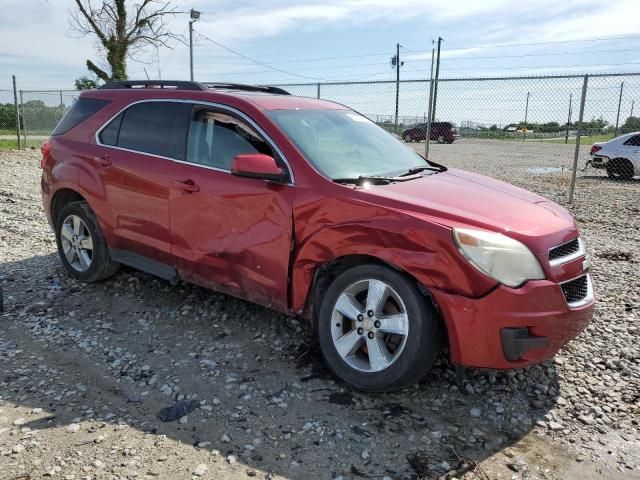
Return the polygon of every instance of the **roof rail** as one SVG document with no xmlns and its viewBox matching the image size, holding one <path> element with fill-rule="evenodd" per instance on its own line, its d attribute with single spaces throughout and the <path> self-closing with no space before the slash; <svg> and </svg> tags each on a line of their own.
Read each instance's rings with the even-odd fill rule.
<svg viewBox="0 0 640 480">
<path fill-rule="evenodd" d="M 99 87 L 99 89 L 122 89 L 145 88 L 166 88 L 182 90 L 196 90 L 205 91 L 209 88 L 199 82 L 185 81 L 155 80 L 120 80 L 118 81 L 110 81 Z"/>
<path fill-rule="evenodd" d="M 227 83 L 205 82 L 204 81 L 203 85 L 209 88 L 214 89 L 224 89 L 246 91 L 260 92 L 285 95 L 290 95 L 290 93 L 282 88 L 270 86 L 262 86 L 243 84 Z"/>
<path fill-rule="evenodd" d="M 98 88 L 101 89 L 123 89 L 146 88 L 163 88 L 182 90 L 193 90 L 206 91 L 210 89 L 220 89 L 259 92 L 284 95 L 290 95 L 290 93 L 282 88 L 270 86 L 260 86 L 244 84 L 208 82 L 204 83 L 191 81 L 151 80 L 121 80 L 108 82 Z"/>
</svg>

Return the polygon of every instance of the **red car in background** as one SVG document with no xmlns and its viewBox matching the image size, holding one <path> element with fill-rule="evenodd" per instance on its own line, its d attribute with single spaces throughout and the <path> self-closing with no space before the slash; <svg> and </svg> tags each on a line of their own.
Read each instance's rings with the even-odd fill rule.
<svg viewBox="0 0 640 480">
<path fill-rule="evenodd" d="M 439 143 L 446 143 L 450 144 L 460 137 L 459 131 L 455 124 L 448 122 L 432 122 L 429 136 L 431 141 L 436 141 Z M 402 131 L 401 137 L 405 142 L 424 141 L 426 140 L 428 125 L 427 123 L 422 123 Z"/>
<path fill-rule="evenodd" d="M 427 372 L 444 346 L 455 364 L 492 368 L 520 367 L 548 359 L 587 325 L 593 311 L 594 297 L 585 247 L 573 218 L 565 209 L 542 197 L 499 181 L 429 162 L 363 116 L 343 106 L 327 101 L 290 96 L 278 88 L 186 82 L 153 82 L 113 82 L 96 90 L 83 92 L 42 148 L 42 189 L 44 210 L 55 232 L 62 263 L 72 277 L 88 283 L 113 276 L 121 263 L 167 279 L 181 279 L 313 320 L 324 357 L 338 376 L 360 389 L 375 391 L 396 389 L 415 382 Z"/>
</svg>

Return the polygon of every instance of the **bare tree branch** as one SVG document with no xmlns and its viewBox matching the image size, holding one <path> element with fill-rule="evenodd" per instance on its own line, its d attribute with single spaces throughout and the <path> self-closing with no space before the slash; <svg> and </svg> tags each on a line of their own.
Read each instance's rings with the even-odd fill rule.
<svg viewBox="0 0 640 480">
<path fill-rule="evenodd" d="M 82 36 L 95 35 L 99 42 L 100 51 L 103 50 L 111 71 L 110 75 L 88 60 L 86 66 L 100 78 L 106 81 L 110 79 L 126 79 L 126 58 L 134 58 L 149 46 L 157 48 L 161 46 L 169 47 L 169 41 L 180 38 L 168 30 L 165 18 L 177 13 L 170 0 L 138 0 L 138 4 L 133 4 L 133 0 L 74 0 L 78 8 L 78 12 L 71 12 L 70 26 Z"/>
</svg>

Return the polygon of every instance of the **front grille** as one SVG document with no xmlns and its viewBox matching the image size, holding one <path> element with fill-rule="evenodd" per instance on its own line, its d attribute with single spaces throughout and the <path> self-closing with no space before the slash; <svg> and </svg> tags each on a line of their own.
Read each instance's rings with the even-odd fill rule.
<svg viewBox="0 0 640 480">
<path fill-rule="evenodd" d="M 557 260 L 571 255 L 577 253 L 580 249 L 580 242 L 578 238 L 553 248 L 549 252 L 549 257 L 550 261 Z"/>
<path fill-rule="evenodd" d="M 585 300 L 589 292 L 589 284 L 588 275 L 583 276 L 565 283 L 561 284 L 561 288 L 568 304 L 574 304 Z"/>
</svg>

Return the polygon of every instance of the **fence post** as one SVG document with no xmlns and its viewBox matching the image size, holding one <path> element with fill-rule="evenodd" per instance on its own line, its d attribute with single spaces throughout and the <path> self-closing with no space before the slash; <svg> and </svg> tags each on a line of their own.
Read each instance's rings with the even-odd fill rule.
<svg viewBox="0 0 640 480">
<path fill-rule="evenodd" d="M 24 144 L 25 149 L 27 146 L 27 138 L 26 125 L 24 111 L 23 95 L 23 91 L 21 90 L 19 91 L 20 103 L 20 110 L 21 114 L 20 116 L 22 120 L 23 126 L 22 124 L 22 129 Z"/>
<path fill-rule="evenodd" d="M 20 126 L 20 114 L 18 108 L 18 101 L 16 85 L 16 80 L 15 75 L 12 75 L 13 86 L 14 102 L 16 113 L 15 118 L 16 116 L 16 129 L 17 145 L 18 149 L 21 149 Z"/>
<path fill-rule="evenodd" d="M 620 87 L 619 101 L 618 104 L 616 122 L 614 137 L 614 138 L 618 136 L 619 121 L 620 115 L 621 103 L 623 95 L 624 80 L 623 82 L 622 80 Z"/>
<path fill-rule="evenodd" d="M 582 92 L 576 136 L 576 141 L 575 146 L 573 168 L 568 201 L 571 205 L 573 202 L 576 180 L 578 161 L 581 137 L 585 103 L 587 91 L 588 79 L 589 75 L 585 75 L 583 83 Z"/>
<path fill-rule="evenodd" d="M 317 98 L 320 99 L 321 97 L 321 85 L 318 81 L 317 88 Z"/>
</svg>

